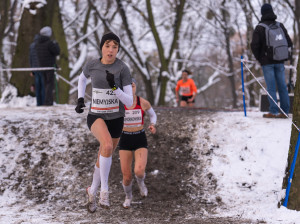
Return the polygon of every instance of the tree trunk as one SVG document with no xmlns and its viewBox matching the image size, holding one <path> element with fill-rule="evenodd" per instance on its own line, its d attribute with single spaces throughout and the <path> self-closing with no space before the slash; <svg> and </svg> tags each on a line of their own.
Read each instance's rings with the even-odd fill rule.
<svg viewBox="0 0 300 224">
<path fill-rule="evenodd" d="M 53 36 L 55 40 L 59 43 L 60 49 L 60 54 L 59 59 L 57 63 L 61 71 L 59 71 L 59 74 L 67 80 L 69 80 L 69 76 L 70 72 L 68 56 L 68 49 L 62 21 L 60 11 L 59 4 L 58 0 L 53 0 L 48 2 L 47 6 L 52 8 L 52 12 L 53 13 L 49 13 L 49 17 L 51 20 L 49 24 L 51 24 L 53 31 Z M 59 98 L 57 103 L 64 104 L 68 103 L 69 95 L 70 85 L 68 84 L 64 81 L 60 79 L 58 83 L 58 94 Z"/>
<path fill-rule="evenodd" d="M 300 158 L 299 153 L 298 155 L 295 168 L 289 195 L 289 198 L 287 207 L 290 209 L 296 210 L 300 211 L 300 196 L 299 198 L 300 190 Z M 297 69 L 297 79 L 295 87 L 293 106 L 293 122 L 297 125 L 298 129 L 300 125 L 300 52 L 299 55 Z M 292 130 L 291 134 L 290 145 L 288 156 L 288 164 L 283 184 L 283 188 L 286 188 L 291 166 L 293 159 L 295 151 L 295 148 L 299 133 L 297 129 L 293 126 L 292 125 Z"/>
<path fill-rule="evenodd" d="M 225 9 L 225 1 L 224 0 L 222 4 L 224 8 L 222 10 L 221 8 L 222 16 L 222 17 L 224 24 L 223 30 L 225 38 L 226 46 L 226 51 L 228 59 L 229 69 L 230 74 L 228 78 L 229 78 L 231 88 L 232 100 L 232 104 L 233 108 L 237 108 L 237 98 L 235 82 L 235 74 L 232 55 L 231 49 L 230 38 L 230 33 L 228 25 L 229 25 L 226 17 L 227 17 L 229 13 Z"/>
<path fill-rule="evenodd" d="M 298 32 L 298 44 L 296 43 L 294 43 L 295 46 L 294 47 L 298 46 L 299 48 L 300 44 L 300 10 L 299 12 L 300 8 L 300 2 L 297 0 L 295 0 L 295 8 L 294 12 L 296 24 L 297 24 Z"/>
<path fill-rule="evenodd" d="M 151 79 L 147 79 L 146 77 L 142 76 L 145 86 L 146 93 L 147 99 L 153 106 L 154 103 L 154 95 L 152 85 Z"/>
<path fill-rule="evenodd" d="M 253 33 L 253 27 L 252 23 L 253 19 L 253 13 L 251 12 L 251 8 L 250 3 L 243 0 L 239 0 L 239 4 L 240 4 L 245 16 L 246 24 L 247 28 L 246 35 L 246 46 L 242 46 L 245 47 L 245 52 L 242 54 L 246 53 L 248 58 L 251 61 L 253 59 L 253 55 L 250 49 L 251 49 L 250 45 Z M 249 96 L 249 106 L 252 107 L 256 106 L 255 99 L 259 94 L 259 89 L 260 89 L 256 82 L 254 82 L 246 86 Z M 253 79 L 254 78 L 250 75 L 249 75 L 245 77 L 245 79 L 246 83 L 250 83 Z M 259 74 L 260 69 L 255 69 L 255 65 L 251 68 L 254 70 L 254 74 Z"/>
<path fill-rule="evenodd" d="M 133 33 L 129 26 L 128 19 L 121 0 L 116 0 L 118 6 L 118 10 L 121 16 L 123 22 L 124 28 L 125 29 L 129 39 L 135 55 L 137 59 L 136 61 L 132 59 L 133 64 L 135 64 L 138 71 L 142 78 L 143 82 L 144 82 L 146 91 L 147 99 L 152 105 L 154 102 L 154 97 L 152 85 L 151 83 L 151 79 L 147 79 L 147 74 L 144 74 L 146 69 L 147 73 L 148 71 L 148 76 L 150 76 L 149 71 L 147 67 L 147 62 L 142 60 L 142 58 L 139 52 L 138 47 L 135 42 Z M 144 71 L 143 71 L 139 68 L 145 68 Z M 129 58 L 131 57 L 128 54 Z M 124 52 L 127 53 L 129 52 Z"/>
<path fill-rule="evenodd" d="M 10 2 L 10 0 L 4 0 L 0 1 L 0 38 L 1 36 L 0 43 L 0 53 L 1 51 L 0 62 L 1 64 L 4 63 L 4 55 L 2 51 L 3 42 L 6 26 L 7 28 L 8 21 Z M 1 98 L 1 94 L 5 85 L 4 80 L 5 80 L 4 75 L 5 74 L 1 72 L 0 75 L 0 96 Z"/>
<path fill-rule="evenodd" d="M 159 57 L 161 65 L 160 72 L 158 79 L 158 85 L 157 85 L 160 89 L 159 94 L 160 92 L 159 98 L 157 104 L 160 105 L 165 105 L 165 99 L 167 87 L 167 84 L 169 80 L 169 77 L 164 75 L 164 73 L 165 73 L 169 74 L 169 70 L 168 66 L 174 50 L 178 45 L 177 44 L 178 36 L 181 25 L 182 17 L 183 19 L 185 0 L 180 0 L 178 5 L 176 7 L 176 19 L 174 24 L 173 37 L 169 54 L 167 58 L 165 56 L 164 48 L 159 36 L 158 30 L 156 28 L 151 4 L 151 0 L 146 0 L 146 3 L 148 15 L 148 22 L 152 32 L 155 41 L 157 46 L 158 52 Z"/>
<path fill-rule="evenodd" d="M 165 71 L 161 71 L 159 77 L 160 94 L 159 96 L 158 105 L 165 105 L 165 99 L 167 87 L 167 83 L 169 80 L 169 78 L 165 76 L 162 75 L 163 72 L 165 72 Z"/>
<path fill-rule="evenodd" d="M 23 11 L 22 17 L 19 28 L 18 33 L 17 43 L 12 61 L 12 68 L 29 68 L 29 47 L 33 40 L 35 34 L 39 33 L 39 31 L 42 26 L 42 24 L 45 19 L 43 7 L 41 10 L 37 10 L 37 15 L 31 15 L 28 9 L 24 8 L 24 13 Z M 24 96 L 30 94 L 30 86 L 34 84 L 34 79 L 29 76 L 30 71 L 25 71 L 23 72 L 12 72 L 12 77 L 11 75 L 10 83 L 16 87 L 18 91 L 18 96 Z M 31 7 L 35 7 L 32 4 Z"/>
<path fill-rule="evenodd" d="M 5 31 L 5 29 L 8 23 L 8 17 L 10 4 L 10 0 L 4 0 L 0 1 L 0 33 L 0 38 L 1 36 L 0 43 L 0 49 L 2 53 L 2 51 L 2 44 Z M 2 56 L 2 54 L 1 53 L 1 58 Z"/>
<path fill-rule="evenodd" d="M 294 171 L 290 190 L 288 202 L 287 207 L 294 210 L 300 211 L 300 196 L 299 198 L 300 190 L 300 157 L 299 152 L 298 154 Z M 293 105 L 293 121 L 297 126 L 299 129 L 300 125 L 300 51 L 298 56 L 297 73 L 297 78 L 295 86 Z M 293 125 L 292 128 L 290 142 L 290 146 L 288 156 L 288 164 L 283 182 L 283 188 L 287 188 L 288 179 L 290 172 L 289 173 L 290 170 L 294 155 L 295 151 L 295 147 L 298 139 L 299 132 Z M 300 4 L 296 4 L 296 12 L 299 12 L 300 8 Z M 300 35 L 298 32 L 298 37 L 299 39 Z"/>
<path fill-rule="evenodd" d="M 232 104 L 233 108 L 237 108 L 237 98 L 235 82 L 235 75 L 233 63 L 233 60 L 230 47 L 230 38 L 228 33 L 228 29 L 227 31 L 225 31 L 226 46 L 226 50 L 228 58 L 229 68 L 230 76 L 228 77 L 230 82 L 232 98 Z"/>
<path fill-rule="evenodd" d="M 58 0 L 48 1 L 48 3 L 43 7 L 36 9 L 36 14 L 34 15 L 30 13 L 28 9 L 24 8 L 18 34 L 16 50 L 12 60 L 12 68 L 29 68 L 29 46 L 33 41 L 34 35 L 38 33 L 42 27 L 46 26 L 50 26 L 53 31 L 53 38 L 59 43 L 61 51 L 59 59 L 57 63 L 61 70 L 59 74 L 68 80 L 70 70 L 68 66 L 68 54 L 67 45 L 61 19 Z M 12 72 L 12 76 L 10 82 L 12 84 L 17 88 L 18 92 L 18 96 L 24 96 L 30 94 L 30 87 L 34 82 L 33 78 L 29 76 L 29 72 Z M 57 103 L 68 103 L 69 89 L 69 85 L 63 81 L 59 79 L 58 88 L 58 93 L 59 97 Z M 31 3 L 31 8 L 35 8 L 35 3 Z"/>
<path fill-rule="evenodd" d="M 168 64 L 164 54 L 164 48 L 159 36 L 158 32 L 156 28 L 152 10 L 151 0 L 146 0 L 146 3 L 148 15 L 148 22 L 154 38 L 157 46 L 158 53 L 161 66 L 160 72 L 158 80 L 158 88 L 160 88 L 160 93 L 159 98 L 158 105 L 164 105 L 165 103 L 165 92 L 168 79 L 169 78 L 163 77 L 162 78 L 162 74 L 165 70 L 166 73 L 168 70 Z"/>
</svg>

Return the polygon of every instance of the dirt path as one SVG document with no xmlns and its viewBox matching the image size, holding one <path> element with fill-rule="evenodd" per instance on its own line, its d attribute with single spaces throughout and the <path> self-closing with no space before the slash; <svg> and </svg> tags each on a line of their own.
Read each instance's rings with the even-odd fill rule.
<svg viewBox="0 0 300 224">
<path fill-rule="evenodd" d="M 19 193 L 24 198 L 10 207 L 24 205 L 18 212 L 26 214 L 33 209 L 48 215 L 43 219 L 47 223 L 125 223 L 131 224 L 140 223 L 150 224 L 159 223 L 201 223 L 205 224 L 246 223 L 255 223 L 247 220 L 241 220 L 236 217 L 230 218 L 212 218 L 216 207 L 222 205 L 222 199 L 213 196 L 217 183 L 213 175 L 203 171 L 210 162 L 210 153 L 212 149 L 209 143 L 210 124 L 213 123 L 213 112 L 193 110 L 155 108 L 158 118 L 157 135 L 150 135 L 147 131 L 149 147 L 149 157 L 146 171 L 147 177 L 145 182 L 149 191 L 149 196 L 143 200 L 139 195 L 136 182 L 133 185 L 133 201 L 131 209 L 122 209 L 124 195 L 121 183 L 121 175 L 118 154 L 118 150 L 115 151 L 110 176 L 110 193 L 111 206 L 109 210 L 98 209 L 94 214 L 87 213 L 85 206 L 86 201 L 85 188 L 91 184 L 93 168 L 98 144 L 85 127 L 85 116 L 73 118 L 72 110 L 64 112 L 64 118 L 53 109 L 50 120 L 39 121 L 40 134 L 20 118 L 12 122 L 8 119 L 2 122 L 3 133 L 14 130 L 16 136 L 20 138 L 26 134 L 29 139 L 24 147 L 29 149 L 16 156 L 17 167 L 11 172 L 7 174 L 7 178 L 0 185 L 3 193 L 6 188 Z M 50 144 L 49 138 L 57 138 L 58 133 L 52 133 L 53 126 L 67 133 L 58 147 Z M 201 138 L 197 137 L 200 132 Z"/>
</svg>

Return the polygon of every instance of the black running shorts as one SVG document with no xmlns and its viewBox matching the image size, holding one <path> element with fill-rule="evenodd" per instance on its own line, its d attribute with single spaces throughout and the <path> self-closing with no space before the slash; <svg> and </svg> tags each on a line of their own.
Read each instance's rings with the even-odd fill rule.
<svg viewBox="0 0 300 224">
<path fill-rule="evenodd" d="M 181 96 L 181 101 L 186 101 L 188 103 L 195 103 L 195 99 L 191 102 L 188 101 L 188 99 L 190 99 L 194 96 L 190 95 L 192 96 Z"/>
<path fill-rule="evenodd" d="M 120 138 L 122 132 L 124 120 L 124 117 L 121 117 L 116 119 L 110 120 L 104 120 L 107 126 L 109 132 L 112 138 Z M 91 129 L 91 127 L 94 122 L 100 117 L 96 116 L 97 115 L 88 114 L 87 119 L 87 124 L 90 131 Z"/>
<path fill-rule="evenodd" d="M 143 130 L 136 132 L 125 132 L 123 131 L 120 139 L 119 146 L 119 150 L 125 150 L 134 151 L 140 148 L 148 148 L 146 134 L 144 128 Z"/>
</svg>

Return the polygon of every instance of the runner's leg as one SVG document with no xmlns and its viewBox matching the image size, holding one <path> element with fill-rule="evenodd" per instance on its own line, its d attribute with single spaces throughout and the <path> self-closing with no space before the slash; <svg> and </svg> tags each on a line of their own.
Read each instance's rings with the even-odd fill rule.
<svg viewBox="0 0 300 224">
<path fill-rule="evenodd" d="M 123 177 L 122 184 L 124 190 L 125 196 L 125 200 L 123 204 L 124 209 L 125 208 L 129 208 L 131 204 L 132 198 L 132 176 L 131 167 L 133 159 L 133 152 L 128 150 L 119 150 L 120 161 L 121 169 Z"/>
<path fill-rule="evenodd" d="M 97 159 L 97 161 L 95 165 L 95 169 L 94 170 L 92 183 L 90 191 L 95 194 L 97 192 L 98 188 L 99 187 L 101 182 L 100 173 L 99 157 L 100 155 L 100 146 L 99 148 Z"/>
<path fill-rule="evenodd" d="M 93 124 L 91 128 L 91 131 L 96 138 L 100 143 L 100 156 L 99 160 L 100 162 L 100 174 L 101 182 L 100 205 L 102 205 L 106 207 L 109 207 L 108 191 L 108 182 L 111 165 L 112 161 L 113 145 L 113 141 L 104 120 L 99 118 Z"/>
<path fill-rule="evenodd" d="M 140 191 L 141 196 L 145 197 L 148 195 L 148 191 L 146 186 L 144 182 L 145 176 L 145 170 L 147 163 L 148 152 L 147 148 L 140 148 L 135 151 L 135 164 L 134 171 L 135 175 Z"/>
<path fill-rule="evenodd" d="M 135 175 L 140 178 L 143 178 L 145 174 L 145 170 L 147 163 L 148 152 L 147 148 L 139 148 L 141 149 L 137 149 L 134 154 L 135 158 L 135 162 L 134 171 Z"/>
<path fill-rule="evenodd" d="M 123 181 L 122 181 L 125 186 L 131 185 L 130 184 L 132 179 L 131 164 L 132 166 L 133 156 L 133 152 L 128 150 L 119 150 L 120 161 L 121 169 L 123 176 Z"/>
<path fill-rule="evenodd" d="M 180 101 L 180 107 L 186 107 L 187 106 L 187 102 L 185 101 Z"/>
</svg>

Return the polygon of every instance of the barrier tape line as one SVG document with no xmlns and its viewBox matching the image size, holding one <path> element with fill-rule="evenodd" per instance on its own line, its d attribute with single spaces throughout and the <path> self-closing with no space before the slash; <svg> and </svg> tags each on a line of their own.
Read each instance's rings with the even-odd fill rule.
<svg viewBox="0 0 300 224">
<path fill-rule="evenodd" d="M 12 68 L 4 69 L 0 68 L 0 71 L 38 71 L 53 70 L 61 70 L 61 68 L 49 67 L 38 67 L 34 68 Z"/>
<path fill-rule="evenodd" d="M 0 71 L 41 71 L 54 70 L 56 76 L 60 79 L 61 79 L 68 84 L 73 87 L 77 88 L 77 86 L 76 86 L 60 75 L 55 71 L 60 70 L 61 70 L 61 68 L 49 67 L 38 67 L 36 68 L 15 68 L 1 69 L 0 67 Z M 88 94 L 86 93 L 84 94 L 90 98 L 93 98 Z"/>
<path fill-rule="evenodd" d="M 277 106 L 282 113 L 288 118 L 290 117 L 282 110 L 278 104 L 268 92 L 257 78 L 252 72 L 249 68 L 245 63 L 243 59 L 241 61 L 250 73 L 262 88 L 267 94 L 271 99 Z M 298 130 L 299 133 L 300 131 L 300 130 L 294 122 L 292 121 L 293 126 Z"/>
</svg>

